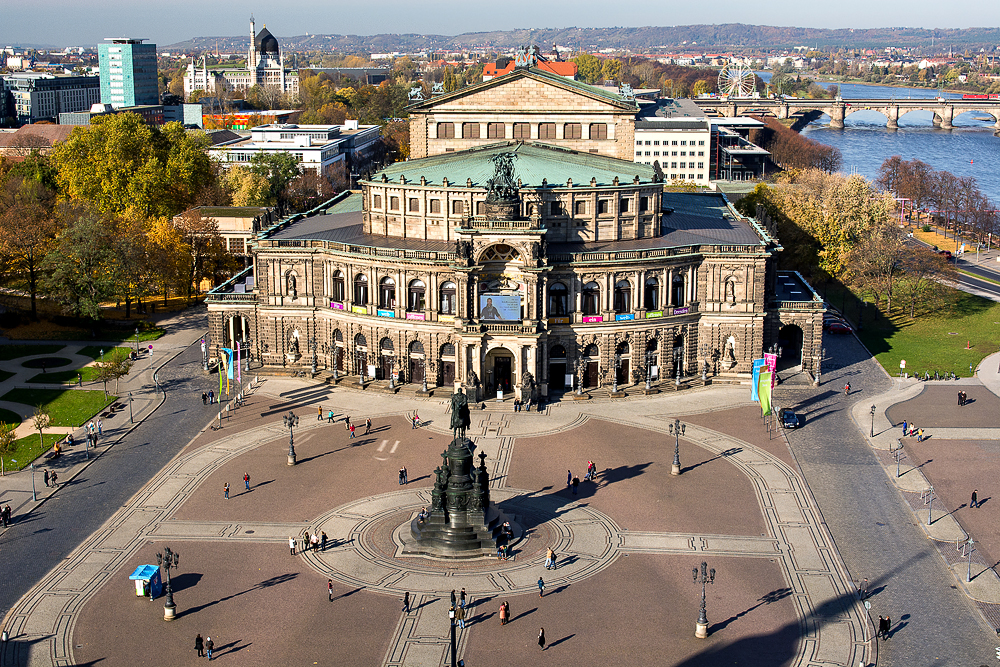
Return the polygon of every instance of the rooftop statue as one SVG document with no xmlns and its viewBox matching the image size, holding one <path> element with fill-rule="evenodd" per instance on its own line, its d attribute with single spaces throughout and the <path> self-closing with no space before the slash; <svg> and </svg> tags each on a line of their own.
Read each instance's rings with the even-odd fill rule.
<svg viewBox="0 0 1000 667">
<path fill-rule="evenodd" d="M 488 192 L 487 200 L 494 201 L 517 199 L 518 195 L 518 190 L 514 175 L 513 161 L 517 159 L 517 154 L 512 152 L 507 152 L 494 155 L 489 159 L 494 166 L 494 174 L 487 183 Z"/>
</svg>

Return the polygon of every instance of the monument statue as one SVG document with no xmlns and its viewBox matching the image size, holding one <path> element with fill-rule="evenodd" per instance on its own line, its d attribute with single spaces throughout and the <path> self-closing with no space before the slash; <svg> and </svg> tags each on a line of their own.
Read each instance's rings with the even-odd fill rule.
<svg viewBox="0 0 1000 667">
<path fill-rule="evenodd" d="M 466 430 L 471 423 L 471 418 L 468 405 L 468 400 L 463 390 L 460 390 L 451 396 L 451 421 L 450 425 L 453 432 L 455 441 L 464 442 Z"/>
<path fill-rule="evenodd" d="M 506 152 L 493 155 L 490 160 L 494 167 L 494 175 L 487 181 L 487 202 L 514 200 L 518 199 L 518 190 L 514 175 L 513 161 L 518 157 L 516 153 Z"/>
</svg>

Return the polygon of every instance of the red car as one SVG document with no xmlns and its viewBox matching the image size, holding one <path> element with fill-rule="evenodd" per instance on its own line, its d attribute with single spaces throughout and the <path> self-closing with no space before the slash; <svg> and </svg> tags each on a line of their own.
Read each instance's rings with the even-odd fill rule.
<svg viewBox="0 0 1000 667">
<path fill-rule="evenodd" d="M 840 334 L 851 334 L 853 331 L 851 327 L 847 324 L 842 322 L 831 322 L 828 327 L 828 331 L 831 333 Z"/>
</svg>

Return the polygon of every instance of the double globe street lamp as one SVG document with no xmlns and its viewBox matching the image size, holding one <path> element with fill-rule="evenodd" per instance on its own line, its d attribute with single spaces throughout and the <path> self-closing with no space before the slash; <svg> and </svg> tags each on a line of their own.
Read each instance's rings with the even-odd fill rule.
<svg viewBox="0 0 1000 667">
<path fill-rule="evenodd" d="M 293 433 L 293 428 L 299 424 L 299 417 L 297 416 L 290 410 L 288 414 L 283 417 L 284 426 L 289 429 L 289 448 L 287 460 L 287 465 L 292 466 L 296 465 L 296 456 L 294 448 Z"/>
<path fill-rule="evenodd" d="M 679 419 L 675 419 L 673 423 L 669 424 L 669 433 L 675 436 L 675 447 L 674 458 L 671 471 L 671 475 L 677 476 L 681 474 L 681 469 L 679 457 L 679 436 L 683 434 L 686 429 L 686 425 L 680 422 Z"/>
<path fill-rule="evenodd" d="M 166 599 L 164 607 L 164 620 L 171 621 L 175 619 L 176 606 L 173 599 L 173 594 L 170 575 L 170 569 L 178 567 L 179 563 L 179 554 L 173 551 L 169 547 L 165 547 L 163 553 L 157 553 L 157 562 L 158 566 L 162 566 L 165 572 L 165 585 Z"/>
</svg>

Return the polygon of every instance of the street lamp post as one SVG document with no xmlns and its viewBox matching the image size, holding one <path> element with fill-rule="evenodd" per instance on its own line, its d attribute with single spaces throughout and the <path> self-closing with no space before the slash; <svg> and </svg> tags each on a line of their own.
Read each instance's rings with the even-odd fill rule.
<svg viewBox="0 0 1000 667">
<path fill-rule="evenodd" d="M 669 432 L 675 436 L 675 447 L 674 458 L 671 471 L 671 475 L 676 476 L 681 474 L 681 469 L 679 457 L 679 436 L 684 433 L 687 426 L 675 418 L 674 422 L 669 425 Z"/>
<path fill-rule="evenodd" d="M 312 376 L 315 376 L 317 372 L 317 343 L 315 337 L 311 337 L 308 342 L 310 349 L 312 353 L 311 368 L 311 372 Z"/>
<path fill-rule="evenodd" d="M 679 387 L 681 382 L 681 366 L 682 348 L 676 347 L 674 349 L 674 359 L 676 371 L 675 386 Z"/>
<path fill-rule="evenodd" d="M 451 606 L 449 609 L 450 631 L 451 667 L 457 667 L 457 663 L 456 661 L 457 655 L 456 638 L 455 607 Z"/>
<path fill-rule="evenodd" d="M 876 412 L 876 406 L 872 405 L 870 409 L 871 419 L 871 436 L 873 439 L 875 435 L 874 432 L 874 420 Z"/>
<path fill-rule="evenodd" d="M 32 493 L 32 497 L 33 501 L 37 501 L 37 497 L 35 483 L 35 472 L 34 465 L 33 463 L 30 465 L 31 469 Z"/>
<path fill-rule="evenodd" d="M 294 448 L 293 433 L 293 428 L 299 424 L 299 417 L 297 416 L 290 410 L 288 414 L 283 417 L 284 424 L 289 430 L 289 448 L 287 460 L 287 465 L 292 466 L 296 465 L 296 456 Z"/>
<path fill-rule="evenodd" d="M 252 346 L 253 342 L 251 338 L 247 338 L 245 342 L 245 346 L 246 352 L 245 357 L 246 363 L 245 372 L 250 373 L 250 364 L 252 353 Z"/>
<path fill-rule="evenodd" d="M 391 390 L 395 388 L 395 361 L 394 357 L 389 357 L 389 386 Z"/>
<path fill-rule="evenodd" d="M 616 353 L 614 359 L 614 366 L 613 389 L 613 393 L 618 393 L 618 374 L 620 366 L 621 358 L 620 354 Z"/>
<path fill-rule="evenodd" d="M 128 400 L 130 412 L 130 423 L 134 423 L 133 408 L 132 404 L 133 400 L 132 394 L 130 391 L 128 395 Z"/>
<path fill-rule="evenodd" d="M 575 368 L 574 379 L 577 385 L 576 388 L 576 392 L 577 396 L 582 395 L 582 378 L 581 376 L 583 365 L 582 359 L 577 358 L 575 363 L 576 367 Z"/>
<path fill-rule="evenodd" d="M 103 359 L 104 353 L 103 347 L 100 351 L 101 362 L 103 363 Z"/>
<path fill-rule="evenodd" d="M 165 547 L 163 553 L 157 553 L 157 563 L 164 568 L 165 574 L 165 583 L 166 599 L 164 607 L 164 620 L 171 621 L 175 619 L 175 614 L 176 606 L 173 599 L 173 594 L 170 575 L 170 569 L 178 567 L 179 563 L 179 554 L 172 551 L 169 547 Z"/>
<path fill-rule="evenodd" d="M 333 354 L 333 377 L 335 382 L 339 379 L 338 368 L 340 349 L 334 345 Z"/>
<path fill-rule="evenodd" d="M 700 566 L 700 573 L 698 567 L 693 568 L 693 580 L 695 584 L 702 584 L 702 589 L 700 615 L 696 627 L 695 637 L 699 638 L 707 638 L 708 634 L 708 623 L 706 605 L 706 584 L 714 584 L 715 572 L 715 568 L 707 569 L 707 563 L 703 561 Z"/>
<path fill-rule="evenodd" d="M 208 370 L 208 354 L 206 341 L 203 337 L 201 340 L 201 346 L 202 358 L 203 370 L 206 371 Z"/>
<path fill-rule="evenodd" d="M 930 486 L 928 492 L 928 518 L 927 522 L 928 526 L 932 524 L 932 513 L 933 493 L 934 491 L 933 486 Z"/>
<path fill-rule="evenodd" d="M 900 459 L 903 457 L 902 453 L 903 445 L 901 441 L 898 446 L 893 449 L 895 459 L 896 463 L 896 478 L 900 478 Z"/>
<path fill-rule="evenodd" d="M 139 331 L 138 327 L 136 327 L 136 328 L 136 355 L 138 355 Z"/>
<path fill-rule="evenodd" d="M 967 549 L 968 563 L 967 580 L 966 578 L 967 583 L 971 583 L 971 558 L 973 549 L 975 542 L 970 536 L 966 543 Z"/>
<path fill-rule="evenodd" d="M 647 351 L 646 356 L 646 372 L 645 385 L 646 391 L 650 391 L 651 387 L 650 380 L 652 363 L 654 357 L 654 353 L 650 351 Z"/>
<path fill-rule="evenodd" d="M 427 376 L 427 362 L 426 357 L 422 362 L 422 393 L 428 393 Z"/>
</svg>

